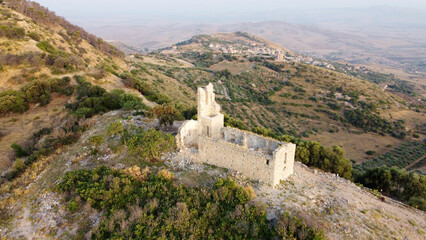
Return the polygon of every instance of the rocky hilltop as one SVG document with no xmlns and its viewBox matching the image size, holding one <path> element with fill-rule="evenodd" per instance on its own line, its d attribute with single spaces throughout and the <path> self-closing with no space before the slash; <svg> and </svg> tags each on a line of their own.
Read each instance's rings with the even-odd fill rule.
<svg viewBox="0 0 426 240">
<path fill-rule="evenodd" d="M 159 239 L 255 239 L 425 239 L 425 203 L 426 183 L 425 176 L 420 174 L 424 169 L 424 109 L 394 92 L 331 68 L 308 63 L 284 48 L 245 33 L 202 35 L 151 54 L 126 56 L 103 40 L 70 23 L 36 3 L 24 0 L 3 0 L 0 8 L 0 239 L 135 239 L 146 238 Z M 283 142 L 293 142 L 296 146 L 294 174 L 274 187 L 265 182 L 249 180 L 243 173 L 197 162 L 189 156 L 178 152 L 175 137 L 184 120 L 197 119 L 196 89 L 209 83 L 213 84 L 224 115 L 224 125 Z"/>
<path fill-rule="evenodd" d="M 163 169 L 173 173 L 175 184 L 196 187 L 213 185 L 218 178 L 230 178 L 242 186 L 253 186 L 255 196 L 252 201 L 256 204 L 265 204 L 267 217 L 271 221 L 278 221 L 280 216 L 285 212 L 304 218 L 311 225 L 324 230 L 326 239 L 386 239 L 390 238 L 401 239 L 423 239 L 426 224 L 424 211 L 416 210 L 389 198 L 379 196 L 371 190 L 357 186 L 353 183 L 336 175 L 313 169 L 299 163 L 295 164 L 294 174 L 275 188 L 265 183 L 251 181 L 241 173 L 194 162 L 190 156 L 186 157 L 176 153 L 169 153 L 162 157 L 164 164 L 148 165 L 152 172 Z M 134 164 L 139 164 L 140 159 L 127 150 L 116 152 L 110 147 L 117 144 L 117 137 L 107 137 L 108 127 L 118 120 L 125 126 L 132 125 L 147 128 L 154 127 L 158 122 L 152 122 L 142 117 L 134 117 L 128 120 L 123 120 L 124 112 L 116 111 L 94 118 L 90 129 L 80 137 L 78 142 L 43 160 L 41 164 L 45 164 L 45 169 L 32 180 L 28 186 L 24 185 L 12 194 L 15 198 L 14 203 L 9 210 L 11 215 L 7 225 L 2 225 L 0 234 L 8 239 L 22 238 L 29 239 L 67 238 L 82 231 L 90 235 L 106 217 L 104 212 L 93 208 L 83 199 L 77 201 L 81 206 L 71 212 L 63 194 L 53 190 L 66 172 L 81 169 L 93 169 L 102 164 L 117 169 L 133 169 Z M 99 155 L 90 154 L 92 146 L 89 139 L 94 136 L 101 136 L 106 140 L 99 148 Z M 176 123 L 169 131 L 176 131 L 181 123 Z"/>
</svg>

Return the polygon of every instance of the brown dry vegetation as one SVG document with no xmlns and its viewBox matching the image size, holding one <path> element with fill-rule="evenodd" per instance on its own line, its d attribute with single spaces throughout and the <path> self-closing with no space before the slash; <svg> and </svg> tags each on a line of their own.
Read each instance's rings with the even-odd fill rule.
<svg viewBox="0 0 426 240">
<path fill-rule="evenodd" d="M 123 88 L 127 91 L 136 92 L 124 87 L 120 79 L 111 73 L 115 72 L 118 76 L 123 70 L 128 70 L 129 66 L 120 58 L 121 54 L 116 54 L 108 50 L 108 46 L 101 42 L 97 43 L 94 42 L 95 37 L 70 24 L 61 18 L 57 18 L 55 14 L 46 10 L 35 3 L 30 3 L 26 1 L 12 1 L 6 1 L 9 5 L 0 4 L 0 24 L 12 26 L 23 29 L 24 35 L 18 38 L 0 37 L 0 80 L 0 92 L 8 90 L 19 90 L 33 80 L 47 80 L 55 78 L 71 77 L 75 75 L 88 75 L 87 80 L 98 85 L 104 85 L 108 90 Z M 47 106 L 30 105 L 30 110 L 22 114 L 7 114 L 0 117 L 0 129 L 3 135 L 0 139 L 0 172 L 10 165 L 13 158 L 12 151 L 9 146 L 14 142 L 25 145 L 33 133 L 44 127 L 56 127 L 67 113 L 62 109 L 72 98 L 61 96 L 53 93 L 51 102 Z M 62 69 L 60 64 L 64 62 L 76 63 L 74 68 Z M 36 16 L 30 11 L 43 12 L 44 17 Z M 102 71 L 102 77 L 97 79 L 94 73 Z M 60 59 L 50 64 L 50 56 L 54 59 Z M 23 2 L 23 6 L 17 7 L 18 2 Z M 11 6 L 18 11 L 13 10 L 7 6 Z M 47 45 L 53 46 L 46 50 Z M 76 84 L 72 80 L 71 85 Z M 34 7 L 33 11 L 29 6 Z"/>
<path fill-rule="evenodd" d="M 0 125 L 4 134 L 4 135 L 0 140 L 0 173 L 7 167 L 10 166 L 13 154 L 10 145 L 15 142 L 25 146 L 30 137 L 36 132 L 43 128 L 50 128 L 55 127 L 61 124 L 61 120 L 66 116 L 67 112 L 63 109 L 68 100 L 66 97 L 58 97 L 46 106 L 42 107 L 35 107 L 23 114 L 14 114 L 7 117 L 0 118 Z"/>
<path fill-rule="evenodd" d="M 208 69 L 210 69 L 216 72 L 219 71 L 225 70 L 226 69 L 228 70 L 234 75 L 238 74 L 242 72 L 247 71 L 255 65 L 253 63 L 245 62 L 242 63 L 238 62 L 234 62 L 224 61 L 217 64 L 213 65 Z"/>
<path fill-rule="evenodd" d="M 339 133 L 333 133 L 325 132 L 315 135 L 306 138 L 306 140 L 317 141 L 325 145 L 330 146 L 334 145 L 342 147 L 345 151 L 345 156 L 350 159 L 354 160 L 358 163 L 365 161 L 370 157 L 364 153 L 370 150 L 375 151 L 379 155 L 384 153 L 392 149 L 387 145 L 391 145 L 394 147 L 400 144 L 401 140 L 388 136 L 381 136 L 377 134 L 369 133 L 352 133 L 345 131 L 339 131 Z"/>
</svg>

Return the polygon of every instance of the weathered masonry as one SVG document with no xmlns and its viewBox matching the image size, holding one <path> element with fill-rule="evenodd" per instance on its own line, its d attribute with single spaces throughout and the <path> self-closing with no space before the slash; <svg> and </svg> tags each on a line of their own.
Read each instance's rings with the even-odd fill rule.
<svg viewBox="0 0 426 240">
<path fill-rule="evenodd" d="M 178 148 L 182 151 L 192 149 L 198 160 L 202 162 L 238 171 L 243 173 L 248 177 L 254 180 L 261 180 L 274 186 L 278 184 L 293 173 L 294 160 L 296 145 L 289 143 L 285 143 L 234 128 L 224 127 L 224 115 L 220 113 L 220 107 L 216 102 L 212 84 L 207 85 L 209 86 L 198 89 L 198 121 L 190 120 L 185 122 L 181 127 L 177 136 L 177 142 Z"/>
</svg>

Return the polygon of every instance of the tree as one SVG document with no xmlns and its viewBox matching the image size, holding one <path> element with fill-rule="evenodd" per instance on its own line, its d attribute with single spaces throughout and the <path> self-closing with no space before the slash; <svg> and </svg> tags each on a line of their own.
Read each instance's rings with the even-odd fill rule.
<svg viewBox="0 0 426 240">
<path fill-rule="evenodd" d="M 183 118 L 179 111 L 171 104 L 162 104 L 164 105 L 159 105 L 153 108 L 152 111 L 159 120 L 160 126 L 171 126 L 175 120 L 179 120 Z"/>
</svg>

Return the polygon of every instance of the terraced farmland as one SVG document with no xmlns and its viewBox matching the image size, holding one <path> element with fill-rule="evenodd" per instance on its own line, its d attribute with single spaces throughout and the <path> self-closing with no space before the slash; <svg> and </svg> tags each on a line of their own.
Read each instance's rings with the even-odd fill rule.
<svg viewBox="0 0 426 240">
<path fill-rule="evenodd" d="M 390 167 L 395 166 L 399 168 L 405 168 L 416 161 L 420 159 L 425 157 L 426 153 L 426 141 L 421 142 L 413 141 L 408 141 L 386 153 L 378 157 L 373 159 L 354 166 L 355 171 L 362 173 L 367 170 L 379 167 L 386 167 L 384 166 Z M 419 162 L 424 162 L 423 160 Z"/>
</svg>

